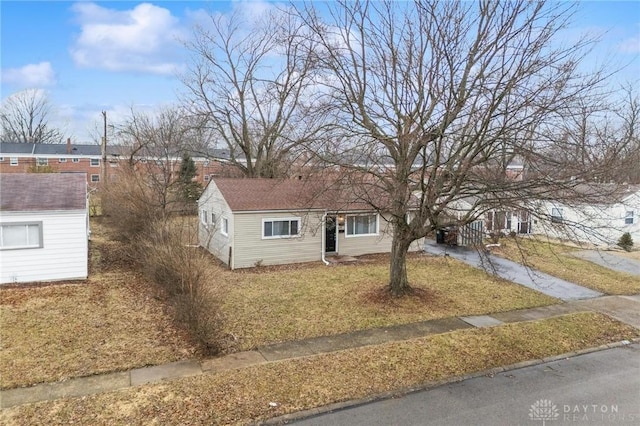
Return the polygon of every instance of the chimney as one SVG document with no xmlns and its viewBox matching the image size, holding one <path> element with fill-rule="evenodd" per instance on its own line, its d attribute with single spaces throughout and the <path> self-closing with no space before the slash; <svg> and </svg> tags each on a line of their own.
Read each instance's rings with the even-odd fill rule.
<svg viewBox="0 0 640 426">
<path fill-rule="evenodd" d="M 66 150 L 66 151 L 69 156 L 72 152 L 71 138 L 70 140 L 70 138 L 67 139 Z"/>
</svg>

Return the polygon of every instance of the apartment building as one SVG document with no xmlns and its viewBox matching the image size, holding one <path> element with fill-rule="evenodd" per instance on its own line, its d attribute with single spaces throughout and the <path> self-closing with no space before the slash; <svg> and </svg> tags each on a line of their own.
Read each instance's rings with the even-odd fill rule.
<svg viewBox="0 0 640 426">
<path fill-rule="evenodd" d="M 0 142 L 0 174 L 11 173 L 53 172 L 62 173 L 85 173 L 90 187 L 99 187 L 105 173 L 109 179 L 116 177 L 118 168 L 125 161 L 129 161 L 128 148 L 117 145 L 107 146 L 105 170 L 103 168 L 103 159 L 100 145 L 94 144 L 74 144 L 68 139 L 66 144 L 15 143 L 7 142 Z M 197 179 L 204 187 L 212 177 L 221 176 L 233 176 L 237 173 L 229 162 L 229 150 L 215 149 L 208 153 L 206 157 L 200 154 L 191 154 L 197 169 Z M 182 156 L 178 153 L 175 155 L 156 157 L 135 156 L 136 161 L 161 163 L 165 161 L 170 161 L 173 167 L 178 167 Z"/>
</svg>

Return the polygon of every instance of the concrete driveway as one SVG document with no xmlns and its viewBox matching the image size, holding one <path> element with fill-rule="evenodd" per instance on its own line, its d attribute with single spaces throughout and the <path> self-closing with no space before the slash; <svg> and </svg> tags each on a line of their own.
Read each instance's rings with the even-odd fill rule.
<svg viewBox="0 0 640 426">
<path fill-rule="evenodd" d="M 485 252 L 481 253 L 474 249 L 463 247 L 453 247 L 442 244 L 437 244 L 430 239 L 425 244 L 425 253 L 442 256 L 446 255 L 481 269 L 489 273 L 519 284 L 553 297 L 566 301 L 586 299 L 602 296 L 602 293 L 563 280 L 542 272 L 531 269 L 520 264 Z"/>
<path fill-rule="evenodd" d="M 594 250 L 585 250 L 572 253 L 573 256 L 589 261 L 613 270 L 638 276 L 640 276 L 640 261 L 627 258 L 618 255 L 613 252 Z"/>
</svg>

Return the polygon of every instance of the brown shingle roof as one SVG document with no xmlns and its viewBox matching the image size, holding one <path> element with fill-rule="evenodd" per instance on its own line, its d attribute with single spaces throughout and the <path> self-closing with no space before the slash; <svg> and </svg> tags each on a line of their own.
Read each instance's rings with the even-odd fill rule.
<svg viewBox="0 0 640 426">
<path fill-rule="evenodd" d="M 84 210 L 86 206 L 86 193 L 87 189 L 86 174 L 82 173 L 69 173 L 15 174 L 0 174 L 0 211 L 28 211 L 51 210 Z"/>
<path fill-rule="evenodd" d="M 337 190 L 335 183 L 319 181 L 311 181 L 291 179 L 279 179 L 217 178 L 212 181 L 218 188 L 224 197 L 232 211 L 249 211 L 278 210 L 289 211 L 313 209 L 342 211 L 351 210 L 371 210 L 370 205 L 357 198 L 352 191 Z"/>
</svg>

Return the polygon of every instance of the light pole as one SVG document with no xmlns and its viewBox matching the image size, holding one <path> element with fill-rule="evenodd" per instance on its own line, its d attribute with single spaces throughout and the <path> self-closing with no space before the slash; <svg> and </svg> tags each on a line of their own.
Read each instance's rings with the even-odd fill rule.
<svg viewBox="0 0 640 426">
<path fill-rule="evenodd" d="M 102 111 L 104 127 L 104 131 L 102 139 L 101 149 L 102 161 L 102 180 L 104 186 L 107 182 L 107 111 Z"/>
</svg>

